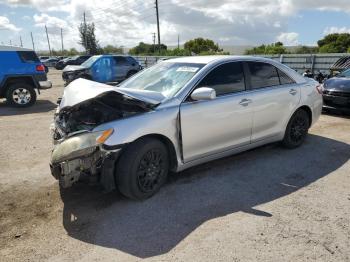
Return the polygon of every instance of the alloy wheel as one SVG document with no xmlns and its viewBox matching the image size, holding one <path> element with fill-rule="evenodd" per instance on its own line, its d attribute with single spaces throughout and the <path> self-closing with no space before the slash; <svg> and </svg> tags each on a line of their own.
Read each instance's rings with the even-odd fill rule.
<svg viewBox="0 0 350 262">
<path fill-rule="evenodd" d="M 137 172 L 138 185 L 141 191 L 146 193 L 151 192 L 156 189 L 165 174 L 165 164 L 161 150 L 153 149 L 149 151 L 142 157 L 138 167 Z"/>
<path fill-rule="evenodd" d="M 24 88 L 16 88 L 12 93 L 12 97 L 13 101 L 17 104 L 22 105 L 28 104 L 31 100 L 31 96 L 30 91 Z"/>
</svg>

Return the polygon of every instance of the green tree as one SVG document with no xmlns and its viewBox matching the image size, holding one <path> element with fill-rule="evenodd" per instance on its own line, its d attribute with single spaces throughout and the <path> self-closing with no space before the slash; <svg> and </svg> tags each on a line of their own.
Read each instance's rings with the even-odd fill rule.
<svg viewBox="0 0 350 262">
<path fill-rule="evenodd" d="M 297 47 L 293 52 L 293 53 L 298 54 L 314 54 L 319 52 L 319 48 L 317 47 L 301 46 Z"/>
<path fill-rule="evenodd" d="M 245 51 L 245 54 L 249 55 L 264 54 L 284 54 L 288 53 L 286 49 L 283 44 L 284 43 L 278 42 L 275 43 L 267 45 L 261 45 L 257 47 L 252 48 Z"/>
<path fill-rule="evenodd" d="M 108 45 L 102 48 L 102 52 L 105 54 L 119 54 L 123 53 L 123 48 L 121 47 L 117 47 L 112 45 Z"/>
<path fill-rule="evenodd" d="M 136 46 L 134 47 L 129 50 L 129 53 L 133 55 L 158 55 L 158 45 L 149 44 L 142 42 L 141 42 Z M 167 50 L 167 46 L 163 44 L 161 44 L 160 49 L 161 55 Z"/>
<path fill-rule="evenodd" d="M 187 41 L 184 45 L 184 48 L 196 54 L 199 54 L 205 52 L 214 52 L 214 53 L 223 51 L 221 50 L 217 44 L 215 44 L 213 40 L 200 38 L 197 38 L 195 39 Z"/>
<path fill-rule="evenodd" d="M 335 34 L 331 34 L 327 35 L 322 39 L 318 41 L 319 51 L 321 53 L 343 53 L 347 52 L 350 47 L 350 34 L 348 33 L 333 33 Z"/>
<path fill-rule="evenodd" d="M 94 23 L 87 23 L 86 25 L 82 22 L 79 26 L 78 28 L 80 36 L 80 39 L 79 44 L 81 44 L 89 54 L 93 55 L 97 54 L 101 52 L 101 48 L 99 46 L 97 38 L 96 40 L 95 31 L 95 27 Z"/>
</svg>

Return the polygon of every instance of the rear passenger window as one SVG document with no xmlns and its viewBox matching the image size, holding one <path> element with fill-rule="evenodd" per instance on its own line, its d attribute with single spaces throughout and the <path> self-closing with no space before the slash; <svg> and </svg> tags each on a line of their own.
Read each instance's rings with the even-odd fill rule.
<svg viewBox="0 0 350 262">
<path fill-rule="evenodd" d="M 29 62 L 36 63 L 40 62 L 40 61 L 35 52 L 31 51 L 19 51 L 17 52 L 19 56 L 23 63 L 24 62 Z"/>
<path fill-rule="evenodd" d="M 117 64 L 118 65 L 122 65 L 127 64 L 127 61 L 125 57 L 117 56 L 119 57 L 116 57 L 114 58 Z"/>
<path fill-rule="evenodd" d="M 243 91 L 245 90 L 245 84 L 243 70 L 241 62 L 231 62 L 219 66 L 212 70 L 200 83 L 197 87 L 208 87 L 212 88 L 216 91 L 216 95 L 219 96 L 232 93 Z"/>
<path fill-rule="evenodd" d="M 278 69 L 278 73 L 280 80 L 281 85 L 290 84 L 294 84 L 295 82 L 294 80 L 290 78 L 287 74 L 282 71 Z"/>
<path fill-rule="evenodd" d="M 256 89 L 280 85 L 279 77 L 277 72 L 277 68 L 269 64 L 260 62 L 247 62 L 250 71 L 251 77 L 251 85 L 252 89 Z"/>
</svg>

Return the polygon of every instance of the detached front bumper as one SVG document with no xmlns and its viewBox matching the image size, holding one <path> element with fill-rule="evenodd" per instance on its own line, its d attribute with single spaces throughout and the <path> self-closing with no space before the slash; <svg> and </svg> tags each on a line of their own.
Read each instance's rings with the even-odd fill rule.
<svg viewBox="0 0 350 262">
<path fill-rule="evenodd" d="M 97 145 L 95 138 L 91 133 L 87 133 L 75 136 L 67 139 L 59 144 L 57 144 L 52 152 L 50 167 L 52 175 L 57 179 L 62 187 L 65 188 L 71 187 L 77 181 L 84 177 L 88 177 L 92 182 L 100 182 L 106 191 L 112 191 L 115 187 L 114 171 L 115 163 L 122 149 L 121 147 L 113 150 L 107 150 L 101 145 Z"/>
</svg>

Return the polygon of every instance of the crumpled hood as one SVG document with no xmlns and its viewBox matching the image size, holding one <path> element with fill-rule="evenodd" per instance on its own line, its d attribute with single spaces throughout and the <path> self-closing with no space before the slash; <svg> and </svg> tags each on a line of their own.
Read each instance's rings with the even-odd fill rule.
<svg viewBox="0 0 350 262">
<path fill-rule="evenodd" d="M 63 70 L 63 72 L 72 71 L 77 71 L 86 69 L 86 68 L 80 65 L 67 65 Z"/>
<path fill-rule="evenodd" d="M 324 86 L 325 89 L 327 90 L 331 90 L 345 92 L 350 92 L 350 79 L 348 78 L 339 78 L 335 77 L 325 81 Z"/>
<path fill-rule="evenodd" d="M 149 104 L 153 106 L 160 104 L 165 98 L 161 93 L 152 91 L 140 90 L 124 88 L 116 87 L 84 79 L 80 78 L 70 83 L 65 89 L 59 106 L 59 110 L 66 107 L 70 107 L 75 105 L 79 103 L 93 98 L 107 92 L 113 91 L 117 93 L 125 95 L 132 98 Z"/>
</svg>

